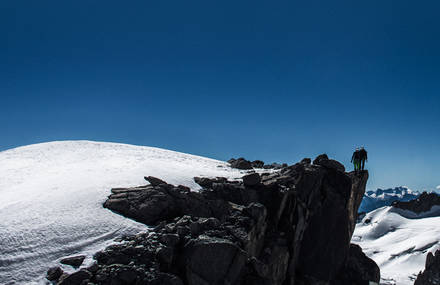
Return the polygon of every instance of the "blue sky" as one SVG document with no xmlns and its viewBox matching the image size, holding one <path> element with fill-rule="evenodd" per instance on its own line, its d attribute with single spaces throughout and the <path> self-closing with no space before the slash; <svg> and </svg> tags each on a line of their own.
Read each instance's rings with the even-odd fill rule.
<svg viewBox="0 0 440 285">
<path fill-rule="evenodd" d="M 0 6 L 0 150 L 28 144 L 55 140 L 80 139 L 120 142 L 161 147 L 225 160 L 235 156 L 290 163 L 325 152 L 351 168 L 349 161 L 354 147 L 364 145 L 369 152 L 370 188 L 407 185 L 415 189 L 433 189 L 439 184 L 440 76 L 440 1 L 305 1 L 1 1 Z"/>
</svg>

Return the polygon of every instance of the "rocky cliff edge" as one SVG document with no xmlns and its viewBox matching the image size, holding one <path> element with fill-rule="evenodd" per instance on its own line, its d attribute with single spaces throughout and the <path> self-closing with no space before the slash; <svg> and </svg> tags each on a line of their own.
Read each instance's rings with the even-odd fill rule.
<svg viewBox="0 0 440 285">
<path fill-rule="evenodd" d="M 343 165 L 321 154 L 312 162 L 307 158 L 296 164 L 265 174 L 249 173 L 240 181 L 229 181 L 224 178 L 194 178 L 203 189 L 199 192 L 193 192 L 188 187 L 171 185 L 155 177 L 146 177 L 150 185 L 133 188 L 115 188 L 104 205 L 108 209 L 143 223 L 156 226 L 152 231 L 124 238 L 122 242 L 95 254 L 96 263 L 69 275 L 60 273 L 50 277 L 59 284 L 78 284 L 90 282 L 94 284 L 182 284 L 197 285 L 220 284 L 272 284 L 295 285 L 318 284 L 367 284 L 371 281 L 378 283 L 380 278 L 379 269 L 375 263 L 363 254 L 360 248 L 350 244 L 357 216 L 357 212 L 363 196 L 368 176 L 368 171 L 346 173 Z"/>
</svg>

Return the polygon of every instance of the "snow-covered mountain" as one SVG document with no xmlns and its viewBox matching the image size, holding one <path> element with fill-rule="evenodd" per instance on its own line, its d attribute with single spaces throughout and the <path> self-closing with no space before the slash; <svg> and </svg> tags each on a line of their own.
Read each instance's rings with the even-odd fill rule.
<svg viewBox="0 0 440 285">
<path fill-rule="evenodd" d="M 378 189 L 374 191 L 367 191 L 364 195 L 362 202 L 358 211 L 361 212 L 369 212 L 384 206 L 389 206 L 395 201 L 409 201 L 414 199 L 418 197 L 420 193 L 412 190 L 404 186 L 400 186 L 402 187 L 391 188 L 383 190 L 384 189 Z"/>
<path fill-rule="evenodd" d="M 375 210 L 367 214 L 356 227 L 352 240 L 352 242 L 360 245 L 365 253 L 377 263 L 381 270 L 382 284 L 387 284 L 408 285 L 413 284 L 418 272 L 424 269 L 427 252 L 435 252 L 435 250 L 440 248 L 440 216 L 432 217 L 425 217 L 430 215 L 417 214 L 409 215 L 409 211 L 405 211 L 387 206 Z"/>
<path fill-rule="evenodd" d="M 226 162 L 155 148 L 121 144 L 84 141 L 63 141 L 31 145 L 0 152 L 0 284 L 27 284 L 43 276 L 48 267 L 55 263 L 62 257 L 80 253 L 88 255 L 86 263 L 91 261 L 91 254 L 110 243 L 117 236 L 146 230 L 146 226 L 102 208 L 102 204 L 110 193 L 110 188 L 143 185 L 147 184 L 142 177 L 148 175 L 156 176 L 176 185 L 184 185 L 195 189 L 200 187 L 193 181 L 193 176 L 222 176 L 231 178 L 243 176 L 238 170 L 231 169 Z"/>
<path fill-rule="evenodd" d="M 102 208 L 102 204 L 110 193 L 110 188 L 144 185 L 143 176 L 155 176 L 175 185 L 181 184 L 196 189 L 200 188 L 193 180 L 193 176 L 201 176 L 239 178 L 245 172 L 230 168 L 226 162 L 155 148 L 112 143 L 81 141 L 64 141 L 31 145 L 0 152 L 0 284 L 29 284 L 40 278 L 40 284 L 44 283 L 42 278 L 48 267 L 57 264 L 62 257 L 79 254 L 87 254 L 86 265 L 91 261 L 91 254 L 111 243 L 118 236 L 146 230 L 146 226 Z M 357 226 L 353 238 L 353 242 L 361 245 L 365 252 L 379 264 L 384 279 L 397 281 L 398 285 L 413 284 L 408 276 L 412 277 L 423 269 L 427 251 L 432 251 L 439 247 L 440 231 L 440 217 L 417 219 L 404 218 L 399 211 L 394 211 L 388 206 L 371 211 Z M 379 199 L 394 194 L 380 190 L 385 192 L 367 193 L 368 197 Z M 407 197 L 402 193 L 415 194 L 405 189 L 393 192 L 398 198 Z M 71 268 L 65 266 L 64 271 L 70 272 Z"/>
</svg>

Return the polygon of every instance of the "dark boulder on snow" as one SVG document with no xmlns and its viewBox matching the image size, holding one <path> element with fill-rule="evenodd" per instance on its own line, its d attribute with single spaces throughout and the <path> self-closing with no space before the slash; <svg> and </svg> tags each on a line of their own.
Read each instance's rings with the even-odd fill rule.
<svg viewBox="0 0 440 285">
<path fill-rule="evenodd" d="M 62 269 L 58 266 L 54 267 L 52 267 L 47 271 L 46 278 L 50 281 L 57 281 L 62 275 L 64 273 Z"/>
<path fill-rule="evenodd" d="M 286 166 L 275 172 L 260 175 L 255 173 L 244 176 L 242 181 L 230 181 L 224 178 L 194 178 L 203 189 L 199 192 L 192 192 L 187 187 L 170 185 L 164 182 L 133 188 L 115 188 L 103 206 L 115 212 L 149 225 L 156 225 L 154 229 L 146 233 L 125 237 L 121 243 L 113 245 L 95 254 L 96 264 L 89 281 L 98 284 L 187 284 L 191 285 L 224 284 L 298 285 L 309 284 L 336 285 L 343 270 L 353 272 L 349 280 L 363 280 L 371 275 L 364 259 L 357 251 L 352 255 L 350 245 L 360 201 L 365 191 L 368 172 L 358 174 L 346 173 L 324 165 L 304 162 Z M 346 261 L 358 256 L 356 268 L 348 268 Z"/>
<path fill-rule="evenodd" d="M 440 250 L 437 250 L 434 255 L 432 252 L 429 252 L 426 259 L 425 269 L 424 271 L 419 273 L 416 280 L 415 281 L 414 285 L 436 285 L 440 284 Z"/>
<path fill-rule="evenodd" d="M 242 170 L 246 170 L 253 169 L 252 163 L 249 161 L 243 158 L 240 158 L 236 159 L 231 159 L 228 161 L 230 164 L 232 168 L 240 169 Z"/>
<path fill-rule="evenodd" d="M 152 186 L 157 186 L 161 184 L 167 184 L 166 182 L 158 178 L 151 176 L 147 176 L 149 177 L 144 177 L 145 180 L 149 182 Z"/>
<path fill-rule="evenodd" d="M 408 201 L 396 201 L 392 203 L 393 207 L 401 209 L 406 210 L 419 214 L 426 212 L 429 212 L 432 208 L 434 206 L 440 206 L 440 195 L 439 195 L 435 193 L 431 193 L 423 192 L 422 194 L 415 199 Z"/>
<path fill-rule="evenodd" d="M 124 190 L 118 189 L 117 193 L 110 195 L 108 199 L 103 206 L 123 215 L 145 224 L 152 224 L 186 214 L 203 217 L 217 217 L 224 216 L 231 206 L 225 201 L 214 197 L 211 199 L 205 199 L 201 193 L 194 192 L 190 192 L 189 188 L 182 186 L 175 186 L 165 183 L 161 183 L 155 186 L 149 185 L 143 187 L 129 188 Z"/>
<path fill-rule="evenodd" d="M 80 255 L 78 256 L 69 257 L 62 259 L 61 259 L 60 263 L 67 265 L 70 265 L 74 267 L 80 267 L 83 262 L 85 258 L 85 256 L 84 255 Z"/>
</svg>

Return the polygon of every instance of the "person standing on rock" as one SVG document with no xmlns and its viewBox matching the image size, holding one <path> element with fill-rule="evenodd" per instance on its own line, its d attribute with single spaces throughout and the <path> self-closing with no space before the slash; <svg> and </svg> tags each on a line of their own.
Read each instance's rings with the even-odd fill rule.
<svg viewBox="0 0 440 285">
<path fill-rule="evenodd" d="M 368 161 L 367 151 L 363 148 L 365 147 L 361 147 L 360 151 L 359 149 L 360 161 L 360 167 L 362 171 L 364 170 L 365 162 L 366 161 Z"/>
<path fill-rule="evenodd" d="M 353 153 L 351 161 L 354 165 L 354 171 L 357 172 L 359 171 L 360 167 L 360 152 L 359 148 L 356 148 L 355 152 Z"/>
</svg>

